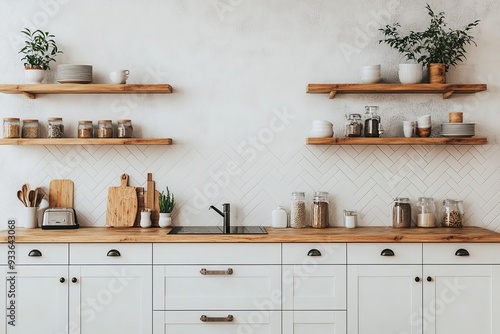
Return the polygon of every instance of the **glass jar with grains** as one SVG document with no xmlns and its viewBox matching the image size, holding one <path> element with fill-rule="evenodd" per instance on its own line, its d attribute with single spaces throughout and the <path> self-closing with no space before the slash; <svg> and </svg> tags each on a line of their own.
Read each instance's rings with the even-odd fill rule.
<svg viewBox="0 0 500 334">
<path fill-rule="evenodd" d="M 133 134 L 133 129 L 132 125 L 131 120 L 127 119 L 117 120 L 117 137 L 120 138 L 132 138 Z"/>
<path fill-rule="evenodd" d="M 417 227 L 435 227 L 435 213 L 436 207 L 433 198 L 419 197 L 417 204 Z"/>
<path fill-rule="evenodd" d="M 442 224 L 443 227 L 456 227 L 458 228 L 463 226 L 463 220 L 464 212 L 463 201 L 459 200 L 445 199 L 443 202 L 442 215 L 443 219 Z"/>
<path fill-rule="evenodd" d="M 291 200 L 290 221 L 290 227 L 295 228 L 302 228 L 306 227 L 306 217 L 305 196 L 305 192 L 293 192 Z"/>
<path fill-rule="evenodd" d="M 20 119 L 18 118 L 3 118 L 3 138 L 20 138 L 21 131 L 20 130 Z"/>
<path fill-rule="evenodd" d="M 311 222 L 311 228 L 325 228 L 329 226 L 329 215 L 328 193 L 319 191 L 315 193 L 312 205 Z"/>
<path fill-rule="evenodd" d="M 98 123 L 97 137 L 100 138 L 113 138 L 113 128 L 112 121 L 110 120 L 99 120 Z"/>
<path fill-rule="evenodd" d="M 24 138 L 38 138 L 39 136 L 39 123 L 37 119 L 25 119 L 24 121 L 23 119 L 22 136 Z"/>
<path fill-rule="evenodd" d="M 394 200 L 393 213 L 393 228 L 407 228 L 411 227 L 411 207 L 409 198 L 398 197 Z"/>
<path fill-rule="evenodd" d="M 64 130 L 63 119 L 58 117 L 51 117 L 53 118 L 48 118 L 48 126 L 47 137 L 50 138 L 62 138 L 64 135 Z"/>
<path fill-rule="evenodd" d="M 92 121 L 88 120 L 80 120 L 78 123 L 78 138 L 93 138 L 93 126 Z"/>
</svg>

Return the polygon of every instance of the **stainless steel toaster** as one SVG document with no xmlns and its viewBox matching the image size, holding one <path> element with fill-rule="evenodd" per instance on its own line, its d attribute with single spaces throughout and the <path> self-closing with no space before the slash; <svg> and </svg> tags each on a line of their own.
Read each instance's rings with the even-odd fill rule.
<svg viewBox="0 0 500 334">
<path fill-rule="evenodd" d="M 75 210 L 72 208 L 47 208 L 44 213 L 43 218 L 42 225 L 42 229 L 72 229 L 79 228 L 79 224 L 78 224 Z"/>
</svg>

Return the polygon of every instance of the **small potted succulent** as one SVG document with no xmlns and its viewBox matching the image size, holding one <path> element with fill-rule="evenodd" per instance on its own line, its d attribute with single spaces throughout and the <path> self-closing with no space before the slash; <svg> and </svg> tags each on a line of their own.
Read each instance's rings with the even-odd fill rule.
<svg viewBox="0 0 500 334">
<path fill-rule="evenodd" d="M 429 71 L 430 83 L 446 83 L 445 74 L 451 66 L 455 66 L 465 58 L 465 46 L 473 44 L 477 46 L 473 37 L 468 33 L 480 23 L 478 19 L 467 25 L 461 30 L 453 30 L 447 27 L 444 12 L 435 13 L 427 3 L 426 8 L 431 19 L 429 27 L 425 30 L 420 32 L 411 31 L 407 36 L 401 36 L 399 31 L 400 25 L 398 22 L 392 25 L 388 25 L 384 28 L 379 29 L 386 38 L 379 41 L 379 43 L 383 42 L 402 53 L 406 59 L 428 67 Z"/>
<path fill-rule="evenodd" d="M 25 56 L 20 60 L 24 61 L 25 71 L 25 76 L 29 83 L 41 83 L 45 76 L 45 70 L 50 69 L 50 63 L 55 61 L 55 55 L 62 53 L 58 48 L 53 35 L 48 32 L 45 32 L 39 29 L 32 31 L 28 28 L 24 28 L 21 32 L 26 38 L 24 45 L 19 52 Z"/>
<path fill-rule="evenodd" d="M 171 225 L 171 213 L 175 205 L 175 203 L 174 194 L 170 192 L 168 186 L 166 189 L 166 195 L 164 190 L 160 193 L 159 202 L 160 209 L 159 226 L 162 227 L 167 227 Z"/>
</svg>

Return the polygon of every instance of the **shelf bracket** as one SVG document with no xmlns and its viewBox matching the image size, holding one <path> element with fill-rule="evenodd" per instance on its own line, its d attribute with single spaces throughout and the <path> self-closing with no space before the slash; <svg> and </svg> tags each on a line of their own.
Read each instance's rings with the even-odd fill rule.
<svg viewBox="0 0 500 334">
<path fill-rule="evenodd" d="M 31 92 L 22 91 L 22 94 L 30 99 L 34 99 L 36 98 L 36 94 L 30 93 Z"/>
<path fill-rule="evenodd" d="M 448 99 L 453 95 L 455 91 L 451 90 L 451 91 L 444 92 L 443 97 L 443 99 Z"/>
<path fill-rule="evenodd" d="M 337 93 L 338 92 L 333 90 L 331 91 L 330 91 L 329 95 L 329 99 L 333 99 L 336 95 Z"/>
</svg>

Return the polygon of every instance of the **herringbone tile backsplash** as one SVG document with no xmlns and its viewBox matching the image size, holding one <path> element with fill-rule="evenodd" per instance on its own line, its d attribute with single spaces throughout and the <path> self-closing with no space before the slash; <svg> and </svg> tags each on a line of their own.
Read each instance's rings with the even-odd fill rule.
<svg viewBox="0 0 500 334">
<path fill-rule="evenodd" d="M 37 166 L 41 171 L 36 177 L 38 183 L 47 184 L 54 178 L 69 178 L 75 181 L 75 207 L 78 209 L 81 225 L 105 226 L 107 187 L 119 185 L 119 175 L 123 172 L 129 173 L 131 186 L 145 186 L 146 174 L 151 171 L 160 191 L 167 185 L 175 193 L 178 203 L 174 212 L 174 223 L 178 225 L 220 225 L 220 217 L 207 210 L 209 205 L 219 205 L 226 201 L 231 203 L 234 218 L 241 225 L 270 225 L 270 211 L 278 205 L 283 205 L 289 212 L 289 198 L 292 191 L 305 191 L 310 203 L 315 190 L 329 191 L 331 224 L 342 225 L 342 209 L 356 209 L 360 214 L 360 226 L 391 225 L 392 199 L 397 196 L 409 196 L 414 204 L 419 196 L 434 197 L 438 207 L 444 198 L 459 198 L 465 201 L 466 225 L 476 225 L 498 230 L 500 176 L 497 160 L 500 148 L 496 143 L 483 146 L 306 146 L 300 138 L 291 150 L 274 150 L 270 146 L 240 155 L 237 141 L 231 141 L 214 152 L 212 149 L 200 150 L 188 145 L 159 146 L 46 146 L 46 152 Z"/>
</svg>

